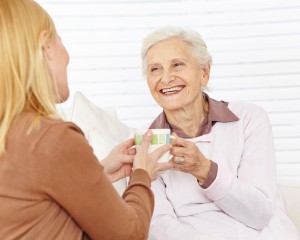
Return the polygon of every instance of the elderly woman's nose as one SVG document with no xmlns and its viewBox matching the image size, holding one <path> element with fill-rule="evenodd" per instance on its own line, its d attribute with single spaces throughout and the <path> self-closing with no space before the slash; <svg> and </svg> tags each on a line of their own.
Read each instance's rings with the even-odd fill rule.
<svg viewBox="0 0 300 240">
<path fill-rule="evenodd" d="M 163 75 L 162 73 L 161 82 L 164 82 L 162 83 L 167 84 L 175 79 L 175 77 L 168 71 L 164 71 Z"/>
</svg>

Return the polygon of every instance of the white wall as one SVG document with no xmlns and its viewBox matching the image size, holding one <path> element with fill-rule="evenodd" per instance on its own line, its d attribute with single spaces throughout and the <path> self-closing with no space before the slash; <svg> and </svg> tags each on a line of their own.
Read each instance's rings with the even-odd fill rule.
<svg viewBox="0 0 300 240">
<path fill-rule="evenodd" d="M 199 31 L 205 40 L 214 60 L 211 77 L 209 94 L 216 99 L 231 101 L 244 101 L 257 103 L 266 109 L 269 114 L 273 128 L 278 166 L 278 173 L 281 177 L 300 178 L 300 0 L 213 0 L 209 1 L 201 0 L 148 0 L 106 0 L 39 0 L 38 2 L 48 11 L 53 18 L 60 34 L 71 56 L 71 61 L 69 67 L 69 79 L 71 94 L 71 98 L 77 90 L 81 91 L 89 97 L 92 101 L 101 106 L 111 106 L 117 109 L 120 118 L 128 125 L 134 127 L 140 127 L 152 120 L 161 110 L 152 99 L 141 73 L 140 48 L 143 37 L 159 26 L 172 25 L 187 26 Z M 69 101 L 63 107 L 69 106 Z"/>
</svg>

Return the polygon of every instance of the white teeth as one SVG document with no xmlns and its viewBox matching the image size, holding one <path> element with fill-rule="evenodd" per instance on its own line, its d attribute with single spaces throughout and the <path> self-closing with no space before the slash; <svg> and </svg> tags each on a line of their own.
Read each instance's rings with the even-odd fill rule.
<svg viewBox="0 0 300 240">
<path fill-rule="evenodd" d="M 178 91 L 182 90 L 182 87 L 171 87 L 173 88 L 166 89 L 162 89 L 162 93 L 165 94 L 173 93 Z"/>
</svg>

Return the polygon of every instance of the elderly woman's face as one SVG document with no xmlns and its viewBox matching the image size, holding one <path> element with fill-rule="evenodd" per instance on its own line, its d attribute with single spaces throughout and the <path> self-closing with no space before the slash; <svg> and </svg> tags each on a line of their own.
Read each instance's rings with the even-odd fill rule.
<svg viewBox="0 0 300 240">
<path fill-rule="evenodd" d="M 147 70 L 146 77 L 147 75 L 147 82 L 152 95 L 158 104 L 165 109 L 170 110 L 174 110 L 186 107 L 186 106 L 196 103 L 196 99 L 201 96 L 201 86 L 206 86 L 209 79 L 209 68 L 204 69 L 198 62 L 193 54 L 189 45 L 181 40 L 176 38 L 165 40 L 156 44 L 149 49 L 146 56 Z"/>
</svg>

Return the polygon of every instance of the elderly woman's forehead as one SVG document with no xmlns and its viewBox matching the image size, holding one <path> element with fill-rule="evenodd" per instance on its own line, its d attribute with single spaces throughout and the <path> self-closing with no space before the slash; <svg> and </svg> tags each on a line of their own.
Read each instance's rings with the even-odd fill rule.
<svg viewBox="0 0 300 240">
<path fill-rule="evenodd" d="M 166 44 L 169 45 L 171 43 L 181 45 L 189 46 L 189 43 L 184 40 L 184 39 L 177 37 L 170 37 L 172 38 L 168 38 L 157 42 L 153 44 L 150 48 L 157 45 L 162 45 Z"/>
<path fill-rule="evenodd" d="M 167 56 L 164 54 L 168 54 L 167 57 L 171 56 L 170 55 L 174 58 L 181 58 L 181 55 L 190 55 L 190 58 L 194 56 L 193 52 L 193 48 L 186 42 L 179 39 L 174 41 L 174 39 L 169 39 L 173 41 L 162 41 L 151 46 L 147 52 L 146 57 L 149 60 L 153 58 Z"/>
</svg>

